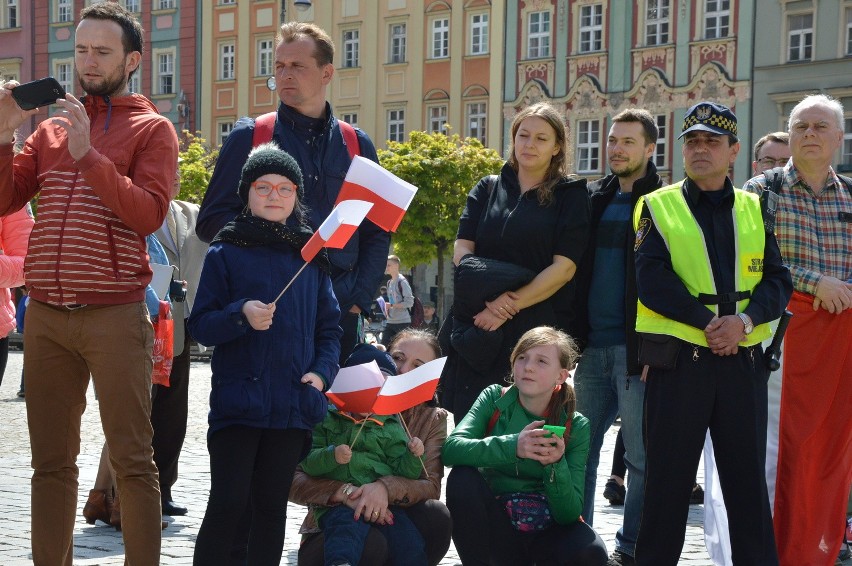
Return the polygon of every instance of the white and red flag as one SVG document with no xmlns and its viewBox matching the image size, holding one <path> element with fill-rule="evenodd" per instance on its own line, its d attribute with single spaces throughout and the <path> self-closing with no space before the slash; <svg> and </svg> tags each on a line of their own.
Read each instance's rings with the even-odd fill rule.
<svg viewBox="0 0 852 566">
<path fill-rule="evenodd" d="M 339 411 L 346 411 L 356 413 L 371 413 L 378 394 L 385 382 L 385 378 L 374 360 L 364 364 L 341 368 L 326 395 Z"/>
<path fill-rule="evenodd" d="M 332 248 L 343 248 L 374 205 L 370 202 L 350 199 L 338 203 L 326 219 L 304 246 L 301 251 L 302 258 L 307 262 L 311 261 L 323 247 Z"/>
<path fill-rule="evenodd" d="M 376 163 L 360 156 L 356 156 L 351 163 L 337 200 L 337 204 L 353 199 L 371 202 L 375 205 L 368 213 L 367 218 L 386 231 L 395 231 L 399 225 L 418 189 L 413 185 L 399 178 Z"/>
<path fill-rule="evenodd" d="M 432 399 L 435 393 L 439 379 L 447 358 L 443 357 L 427 363 L 409 372 L 388 378 L 379 392 L 371 411 L 374 415 L 393 415 Z"/>
</svg>

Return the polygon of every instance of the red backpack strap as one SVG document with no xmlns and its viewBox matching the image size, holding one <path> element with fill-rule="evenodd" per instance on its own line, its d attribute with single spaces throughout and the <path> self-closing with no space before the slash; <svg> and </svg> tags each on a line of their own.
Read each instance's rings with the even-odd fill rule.
<svg viewBox="0 0 852 566">
<path fill-rule="evenodd" d="M 360 144 L 354 127 L 348 123 L 341 120 L 337 120 L 351 161 L 356 155 L 360 155 Z"/>
<path fill-rule="evenodd" d="M 259 116 L 255 120 L 255 124 L 252 141 L 252 146 L 255 147 L 265 143 L 271 142 L 273 138 L 273 134 L 277 113 L 273 111 Z"/>
<path fill-rule="evenodd" d="M 499 418 L 500 412 L 499 408 L 495 408 L 494 412 L 491 417 L 487 426 L 485 437 L 490 436 L 491 433 L 496 423 Z M 505 394 L 509 387 L 502 387 L 501 394 L 501 398 Z"/>
</svg>

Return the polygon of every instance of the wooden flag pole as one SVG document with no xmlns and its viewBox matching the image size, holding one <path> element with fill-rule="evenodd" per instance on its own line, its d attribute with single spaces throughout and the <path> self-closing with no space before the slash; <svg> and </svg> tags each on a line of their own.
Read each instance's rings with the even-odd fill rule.
<svg viewBox="0 0 852 566">
<path fill-rule="evenodd" d="M 291 286 L 294 281 L 306 267 L 309 263 L 307 261 L 291 279 L 284 288 L 274 300 L 272 303 L 277 303 L 277 302 L 288 288 Z"/>
<path fill-rule="evenodd" d="M 355 437 L 350 445 L 350 449 L 354 449 L 353 448 L 365 425 L 367 420 L 368 419 L 370 415 L 367 415 L 367 416 L 363 418 L 361 425 Z"/>
<path fill-rule="evenodd" d="M 398 418 L 399 416 L 400 421 L 403 426 L 405 431 L 408 435 L 409 441 L 413 438 L 407 425 L 401 413 L 397 413 Z M 425 466 L 425 463 L 422 458 L 418 458 L 420 461 L 422 467 L 427 478 L 429 477 L 429 473 Z"/>
</svg>

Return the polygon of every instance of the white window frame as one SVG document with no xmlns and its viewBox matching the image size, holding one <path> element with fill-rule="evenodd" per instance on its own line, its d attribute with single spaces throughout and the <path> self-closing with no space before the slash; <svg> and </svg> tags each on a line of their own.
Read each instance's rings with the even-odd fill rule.
<svg viewBox="0 0 852 566">
<path fill-rule="evenodd" d="M 357 127 L 358 123 L 358 113 L 356 112 L 341 113 L 341 120 L 349 124 L 354 127 Z"/>
<path fill-rule="evenodd" d="M 588 120 L 578 120 L 576 124 L 576 154 L 577 172 L 583 174 L 597 173 L 600 171 L 601 155 L 601 121 L 598 119 L 590 119 Z"/>
<path fill-rule="evenodd" d="M 360 66 L 360 31 L 357 27 L 343 30 L 342 35 L 343 54 L 342 59 L 342 64 L 343 68 L 356 68 Z"/>
<path fill-rule="evenodd" d="M 131 92 L 141 94 L 141 83 L 142 65 L 141 60 L 135 72 L 129 77 L 128 83 L 128 87 Z"/>
<path fill-rule="evenodd" d="M 234 5 L 236 4 L 236 0 L 218 0 L 218 5 Z"/>
<path fill-rule="evenodd" d="M 466 109 L 465 136 L 478 139 L 485 145 L 487 140 L 487 102 L 482 101 L 471 102 L 466 104 Z"/>
<path fill-rule="evenodd" d="M 430 30 L 430 49 L 429 51 L 431 59 L 441 59 L 449 57 L 449 16 L 435 18 L 431 21 Z"/>
<path fill-rule="evenodd" d="M 843 143 L 841 149 L 841 159 L 840 164 L 852 167 L 852 117 L 847 116 L 845 119 L 845 126 L 843 138 Z"/>
<path fill-rule="evenodd" d="M 645 19 L 645 46 L 661 45 L 669 43 L 670 10 L 670 0 L 647 0 Z"/>
<path fill-rule="evenodd" d="M 669 121 L 667 115 L 664 114 L 655 116 L 655 120 L 658 130 L 658 136 L 654 152 L 653 159 L 655 166 L 659 169 L 666 169 L 668 165 L 668 143 L 667 138 Z"/>
<path fill-rule="evenodd" d="M 551 30 L 551 14 L 549 11 L 529 12 L 527 20 L 527 59 L 550 58 Z"/>
<path fill-rule="evenodd" d="M 487 54 L 489 51 L 489 14 L 486 12 L 483 13 L 471 14 L 470 21 L 470 36 L 469 55 L 478 55 Z"/>
<path fill-rule="evenodd" d="M 813 12 L 803 12 L 805 13 L 791 14 L 787 14 L 787 62 L 799 62 L 812 60 L 813 50 L 814 26 L 814 16 Z M 809 17 L 811 22 L 806 22 Z"/>
<path fill-rule="evenodd" d="M 852 55 L 852 6 L 845 8 L 846 17 L 845 26 L 845 55 L 849 56 Z"/>
<path fill-rule="evenodd" d="M 446 126 L 448 122 L 448 106 L 445 104 L 439 104 L 427 107 L 428 117 L 427 131 L 431 133 L 446 133 Z"/>
<path fill-rule="evenodd" d="M 267 38 L 258 39 L 256 45 L 256 76 L 261 77 L 274 75 L 274 40 L 268 36 Z"/>
<path fill-rule="evenodd" d="M 56 5 L 56 22 L 62 23 L 67 22 L 73 22 L 74 18 L 73 13 L 73 0 L 57 0 Z"/>
<path fill-rule="evenodd" d="M 152 54 L 152 61 L 155 61 L 154 68 L 153 94 L 157 95 L 172 95 L 178 92 L 175 70 L 175 65 L 176 55 L 173 49 L 155 50 Z M 170 91 L 166 92 L 166 78 L 171 78 Z"/>
<path fill-rule="evenodd" d="M 0 13 L 0 29 L 12 29 L 20 27 L 20 19 L 19 0 L 0 0 L 0 6 L 2 6 L 2 13 Z"/>
<path fill-rule="evenodd" d="M 602 50 L 603 44 L 603 4 L 589 4 L 580 6 L 579 31 L 579 47 L 578 51 L 581 53 L 588 53 Z"/>
<path fill-rule="evenodd" d="M 176 0 L 156 0 L 157 4 L 156 10 L 171 10 L 176 9 Z"/>
<path fill-rule="evenodd" d="M 718 39 L 728 37 L 730 30 L 730 18 L 731 14 L 730 5 L 730 0 L 704 0 L 704 13 L 703 17 L 704 25 L 704 39 Z"/>
<path fill-rule="evenodd" d="M 72 59 L 58 59 L 53 61 L 53 75 L 67 93 L 73 93 L 74 69 L 74 63 Z"/>
<path fill-rule="evenodd" d="M 235 80 L 236 62 L 236 45 L 232 42 L 227 42 L 225 43 L 220 43 L 218 51 L 218 80 Z"/>
<path fill-rule="evenodd" d="M 127 10 L 133 13 L 141 13 L 141 0 L 123 0 L 122 4 Z"/>
<path fill-rule="evenodd" d="M 407 34 L 407 24 L 404 22 L 394 22 L 389 25 L 389 52 L 388 61 L 393 64 L 398 63 L 404 63 L 406 60 Z"/>
<path fill-rule="evenodd" d="M 220 147 L 233 129 L 234 125 L 234 120 L 218 120 L 217 123 L 217 140 Z"/>
<path fill-rule="evenodd" d="M 401 108 L 396 108 L 387 110 L 387 140 L 390 141 L 404 142 L 405 136 L 405 109 Z"/>
</svg>

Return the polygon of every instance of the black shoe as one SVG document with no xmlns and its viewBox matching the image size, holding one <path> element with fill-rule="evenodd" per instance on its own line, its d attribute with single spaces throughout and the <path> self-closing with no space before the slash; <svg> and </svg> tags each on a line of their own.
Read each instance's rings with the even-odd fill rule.
<svg viewBox="0 0 852 566">
<path fill-rule="evenodd" d="M 692 490 L 690 497 L 690 504 L 704 504 L 704 491 L 699 484 L 695 483 Z"/>
<path fill-rule="evenodd" d="M 624 504 L 626 493 L 626 487 L 618 484 L 614 479 L 609 479 L 606 483 L 603 495 L 610 503 L 612 505 L 619 506 Z"/>
<path fill-rule="evenodd" d="M 25 391 L 24 389 L 20 389 L 17 393 L 17 397 L 22 398 L 26 397 L 25 396 Z"/>
<path fill-rule="evenodd" d="M 605 566 L 635 566 L 635 561 L 634 557 L 617 550 L 613 552 L 613 553 L 607 562 Z"/>
<path fill-rule="evenodd" d="M 162 502 L 162 514 L 170 516 L 182 516 L 187 514 L 188 509 L 174 502 L 174 501 L 169 500 Z"/>
</svg>

